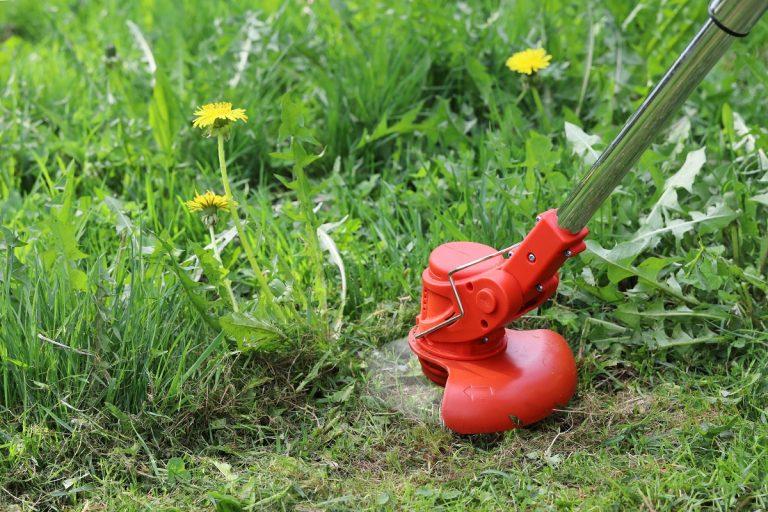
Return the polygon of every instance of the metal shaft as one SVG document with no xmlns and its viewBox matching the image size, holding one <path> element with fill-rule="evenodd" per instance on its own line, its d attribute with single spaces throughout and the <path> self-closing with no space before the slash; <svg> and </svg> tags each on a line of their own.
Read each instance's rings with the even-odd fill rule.
<svg viewBox="0 0 768 512">
<path fill-rule="evenodd" d="M 574 233 L 581 230 L 653 141 L 672 116 L 723 55 L 735 38 L 745 36 L 768 8 L 768 0 L 714 0 L 709 7 L 710 18 L 634 114 L 630 118 L 620 132 L 594 164 L 588 173 L 570 194 L 558 210 L 558 225 Z"/>
</svg>

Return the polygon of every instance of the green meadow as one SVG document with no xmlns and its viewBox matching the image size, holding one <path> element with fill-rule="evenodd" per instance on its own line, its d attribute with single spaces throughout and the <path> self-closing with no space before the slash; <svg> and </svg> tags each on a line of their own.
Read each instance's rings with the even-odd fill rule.
<svg viewBox="0 0 768 512">
<path fill-rule="evenodd" d="M 576 395 L 568 406 L 533 427 L 491 435 L 461 437 L 397 398 L 372 391 L 374 351 L 407 334 L 419 309 L 422 273 L 432 249 L 447 241 L 470 240 L 502 248 L 522 239 L 540 212 L 557 208 L 708 17 L 704 0 L 465 0 L 118 1 L 0 0 L 0 510 L 23 511 L 483 510 L 766 510 L 768 499 L 768 20 L 732 47 L 591 221 L 588 249 L 565 265 L 555 297 L 516 323 L 525 328 L 552 328 L 570 341 L 580 375 Z M 248 117 L 222 127 L 194 127 L 195 110 L 210 102 L 230 102 Z M 553 57 L 548 67 L 529 76 L 508 70 L 504 62 L 516 51 L 542 47 Z M 225 199 L 226 208 L 192 212 L 186 203 L 209 190 Z"/>
</svg>

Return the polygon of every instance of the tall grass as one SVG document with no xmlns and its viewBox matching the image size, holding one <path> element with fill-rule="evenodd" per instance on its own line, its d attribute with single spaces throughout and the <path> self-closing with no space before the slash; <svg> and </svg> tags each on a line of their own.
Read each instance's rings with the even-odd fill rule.
<svg viewBox="0 0 768 512">
<path fill-rule="evenodd" d="M 636 12 L 624 2 L 581 3 L 524 1 L 450 4 L 426 0 L 417 2 L 363 2 L 351 7 L 323 2 L 264 2 L 258 11 L 248 2 L 109 2 L 75 8 L 66 2 L 14 2 L 2 4 L 0 139 L 0 186 L 4 244 L 0 304 L 0 397 L 6 410 L 39 409 L 42 415 L 66 416 L 68 411 L 107 404 L 136 412 L 151 396 L 159 409 L 183 401 L 186 386 L 205 377 L 228 352 L 242 348 L 202 319 L 197 296 L 211 316 L 220 315 L 223 303 L 204 277 L 186 288 L 178 271 L 195 276 L 194 249 L 206 240 L 205 228 L 182 207 L 195 190 L 218 189 L 216 152 L 188 126 L 193 106 L 223 98 L 246 108 L 251 120 L 225 143 L 229 166 L 258 260 L 287 322 L 264 316 L 239 244 L 231 242 L 222 256 L 249 317 L 236 327 L 252 334 L 254 321 L 275 335 L 262 353 L 277 360 L 355 350 L 405 332 L 416 310 L 419 276 L 431 248 L 449 240 L 470 239 L 501 247 L 523 236 L 537 212 L 557 206 L 584 167 L 563 135 L 564 120 L 608 139 L 695 29 L 687 20 L 703 19 L 703 6 L 680 1 L 654 2 Z M 661 238 L 623 272 L 616 272 L 616 262 L 588 256 L 590 271 L 577 261 L 566 269 L 561 297 L 531 321 L 555 322 L 569 335 L 617 352 L 645 341 L 642 334 L 651 331 L 657 347 L 676 340 L 734 341 L 764 327 L 766 228 L 761 204 L 750 200 L 765 189 L 757 154 L 734 131 L 734 110 L 753 128 L 765 121 L 752 106 L 762 99 L 768 80 L 752 58 L 764 52 L 765 27 L 760 27 L 696 94 L 683 115 L 692 127 L 678 140 L 666 134 L 592 223 L 593 238 L 605 247 L 632 238 L 661 193 L 665 178 L 680 167 L 687 152 L 708 142 L 706 177 L 681 196 L 681 216 L 723 202 L 743 215 L 725 226 Z M 524 83 L 502 66 L 512 50 L 543 43 L 554 56 L 554 65 L 540 80 L 543 112 L 520 95 Z M 339 273 L 313 237 L 321 224 L 338 222 L 330 234 L 344 261 L 350 290 L 342 303 Z M 697 315 L 675 313 L 676 297 L 636 283 L 654 271 L 653 280 L 670 281 L 702 304 Z M 286 154 L 301 135 L 305 154 L 324 156 L 300 168 Z M 287 108 L 297 109 L 293 128 L 281 134 Z M 597 34 L 591 67 L 586 57 L 589 34 Z M 765 133 L 752 128 L 757 148 L 765 148 Z M 332 329 L 343 302 L 341 334 Z M 721 277 L 721 287 L 706 285 L 715 273 Z"/>
</svg>

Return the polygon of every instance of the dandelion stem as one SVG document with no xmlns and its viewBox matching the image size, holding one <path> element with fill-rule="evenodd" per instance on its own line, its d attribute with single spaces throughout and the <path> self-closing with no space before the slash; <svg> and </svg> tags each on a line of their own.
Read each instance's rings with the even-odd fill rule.
<svg viewBox="0 0 768 512">
<path fill-rule="evenodd" d="M 534 83 L 530 88 L 534 103 L 539 113 L 542 124 L 542 126 L 546 132 L 550 130 L 550 122 L 548 113 L 544 107 L 542 102 L 538 91 Z"/>
<path fill-rule="evenodd" d="M 239 312 L 239 307 L 234 295 L 233 291 L 231 287 L 231 280 L 225 277 L 222 281 L 227 291 L 234 312 Z M 215 259 L 223 266 L 216 240 L 213 224 L 209 224 L 209 232 L 211 240 L 211 245 L 214 255 Z"/>
<path fill-rule="evenodd" d="M 258 281 L 263 296 L 273 300 L 274 298 L 267 281 L 256 260 L 253 249 L 241 222 L 239 216 L 237 205 L 232 194 L 227 172 L 224 147 L 224 135 L 218 134 L 217 139 L 219 164 L 221 173 L 222 183 L 225 191 L 225 195 L 229 202 L 229 206 L 232 217 L 247 259 Z"/>
<path fill-rule="evenodd" d="M 516 98 L 514 102 L 515 105 L 519 105 L 520 101 L 521 102 L 528 92 L 529 86 L 527 81 L 524 81 L 522 86 L 521 91 Z"/>
</svg>

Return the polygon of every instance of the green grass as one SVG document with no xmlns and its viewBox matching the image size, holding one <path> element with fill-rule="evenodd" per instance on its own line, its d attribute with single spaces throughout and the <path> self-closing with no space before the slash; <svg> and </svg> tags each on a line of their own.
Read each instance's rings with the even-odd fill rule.
<svg viewBox="0 0 768 512">
<path fill-rule="evenodd" d="M 548 326 L 566 335 L 579 359 L 579 392 L 567 409 L 533 428 L 491 436 L 461 437 L 396 409 L 368 389 L 370 350 L 406 334 L 418 309 L 420 274 L 433 247 L 451 240 L 473 240 L 500 247 L 521 239 L 538 212 L 558 206 L 588 164 L 583 160 L 602 150 L 706 18 L 704 2 L 657 0 L 639 5 L 620 1 L 324 2 L 169 2 L 42 2 L 0 1 L 0 509 L 21 510 L 451 510 L 548 509 L 751 510 L 768 508 L 768 378 L 765 374 L 768 318 L 768 132 L 765 127 L 768 33 L 765 22 L 732 49 L 591 222 L 590 249 L 565 267 L 557 298 L 520 322 L 525 326 Z M 197 191 L 221 191 L 215 140 L 203 138 L 190 122 L 196 105 L 223 99 L 247 109 L 250 120 L 236 127 L 225 146 L 236 199 L 275 302 L 266 300 L 237 239 L 226 244 L 221 259 L 243 313 L 235 316 L 221 289 L 220 269 L 210 258 L 206 228 L 182 204 Z M 503 62 L 513 51 L 541 44 L 554 56 L 553 65 L 530 83 L 505 69 Z M 340 257 L 348 288 L 342 293 L 341 270 L 316 232 L 323 224 Z M 590 149 L 577 141 L 578 129 L 600 138 Z M 233 228 L 224 215 L 217 231 Z"/>
</svg>

